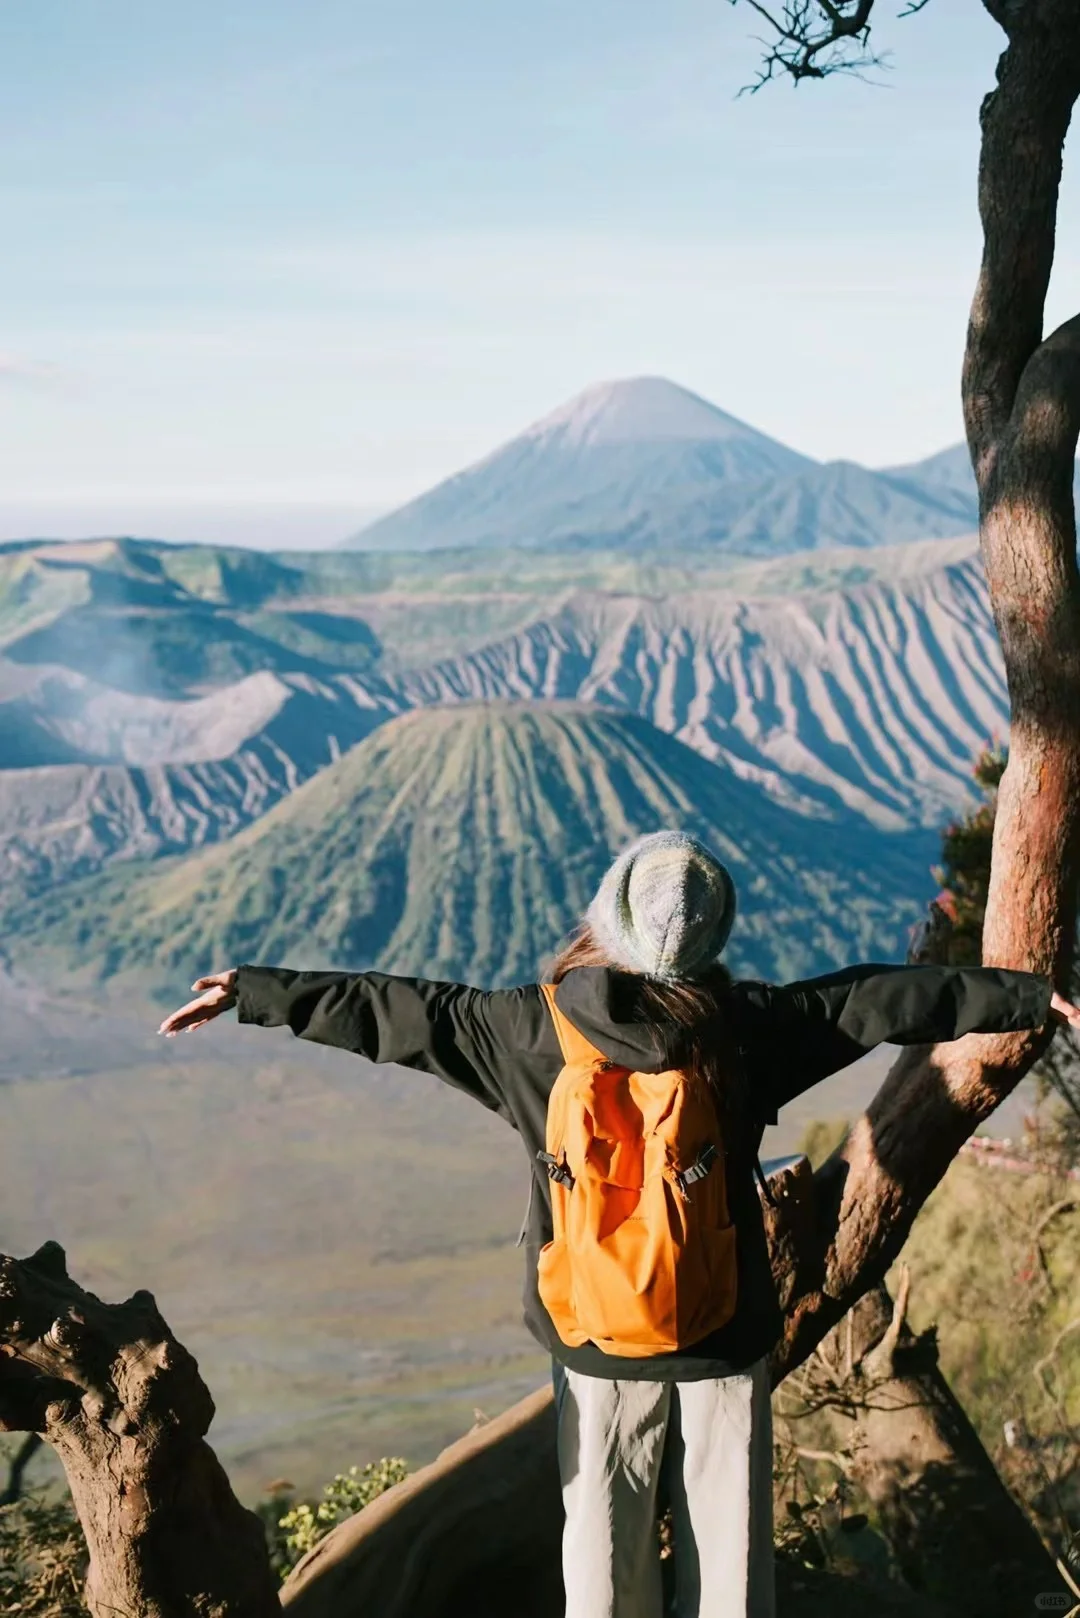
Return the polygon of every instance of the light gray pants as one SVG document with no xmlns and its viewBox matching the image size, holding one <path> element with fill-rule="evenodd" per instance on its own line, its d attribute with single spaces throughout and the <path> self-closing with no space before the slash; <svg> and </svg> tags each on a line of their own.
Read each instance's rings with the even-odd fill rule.
<svg viewBox="0 0 1080 1618">
<path fill-rule="evenodd" d="M 772 1533 L 772 1444 L 770 1394 L 766 1365 L 761 1361 L 745 1374 L 697 1382 L 608 1381 L 557 1368 L 558 1448 L 566 1524 L 562 1548 L 567 1618 L 663 1618 L 659 1554 L 655 1525 L 658 1486 L 663 1467 L 673 1516 L 677 1618 L 775 1618 Z"/>
</svg>

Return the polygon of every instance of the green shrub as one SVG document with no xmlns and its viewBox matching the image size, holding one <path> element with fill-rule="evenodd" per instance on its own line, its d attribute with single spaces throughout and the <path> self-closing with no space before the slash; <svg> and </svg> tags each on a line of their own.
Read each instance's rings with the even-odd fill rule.
<svg viewBox="0 0 1080 1618">
<path fill-rule="evenodd" d="M 408 1475 L 408 1464 L 401 1457 L 384 1458 L 360 1468 L 352 1466 L 347 1473 L 337 1475 L 324 1487 L 322 1500 L 317 1503 L 303 1502 L 293 1507 L 278 1520 L 278 1527 L 284 1537 L 285 1572 L 290 1570 L 339 1523 L 358 1512 Z"/>
<path fill-rule="evenodd" d="M 0 1507 L 0 1611 L 4 1618 L 85 1618 L 86 1610 L 82 1595 L 89 1560 L 83 1535 L 69 1499 L 49 1501 L 30 1494 L 14 1504 Z"/>
</svg>

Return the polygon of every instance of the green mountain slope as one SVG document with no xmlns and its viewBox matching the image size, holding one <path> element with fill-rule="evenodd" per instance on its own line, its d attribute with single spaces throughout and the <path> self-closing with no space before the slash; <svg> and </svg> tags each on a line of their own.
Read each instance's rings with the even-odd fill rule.
<svg viewBox="0 0 1080 1618">
<path fill-rule="evenodd" d="M 4 918 L 6 945 L 16 965 L 84 970 L 95 977 L 129 973 L 164 990 L 181 988 L 198 972 L 236 961 L 282 961 L 301 966 L 377 967 L 496 984 L 528 979 L 580 914 L 613 852 L 640 833 L 674 824 L 700 834 L 732 864 L 743 905 L 729 955 L 736 969 L 777 977 L 828 969 L 846 957 L 895 956 L 923 895 L 931 849 L 922 835 L 900 837 L 836 826 L 790 813 L 640 718 L 573 705 L 496 703 L 421 710 L 385 725 L 229 842 L 178 860 L 132 865 L 48 893 Z"/>
</svg>

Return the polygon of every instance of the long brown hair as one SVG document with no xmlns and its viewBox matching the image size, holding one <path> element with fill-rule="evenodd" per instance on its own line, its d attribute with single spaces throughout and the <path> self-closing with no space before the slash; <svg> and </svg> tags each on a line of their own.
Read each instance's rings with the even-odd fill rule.
<svg viewBox="0 0 1080 1618">
<path fill-rule="evenodd" d="M 717 962 L 694 980 L 664 981 L 641 974 L 627 974 L 638 978 L 637 995 L 646 1021 L 656 1029 L 672 1064 L 692 1072 L 707 1083 L 722 1119 L 729 1119 L 742 1084 L 741 1063 L 727 1012 L 732 979 L 727 969 Z M 545 976 L 556 985 L 572 970 L 582 967 L 604 967 L 624 972 L 600 946 L 587 920 L 581 923 L 552 962 Z"/>
</svg>

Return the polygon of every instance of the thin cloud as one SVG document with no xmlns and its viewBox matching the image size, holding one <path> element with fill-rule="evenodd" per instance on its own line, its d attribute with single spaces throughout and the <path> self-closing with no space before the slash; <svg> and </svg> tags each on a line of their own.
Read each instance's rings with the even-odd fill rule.
<svg viewBox="0 0 1080 1618">
<path fill-rule="evenodd" d="M 61 374 L 58 368 L 50 364 L 33 360 L 0 349 L 0 383 L 21 384 L 48 384 L 57 381 Z"/>
</svg>

